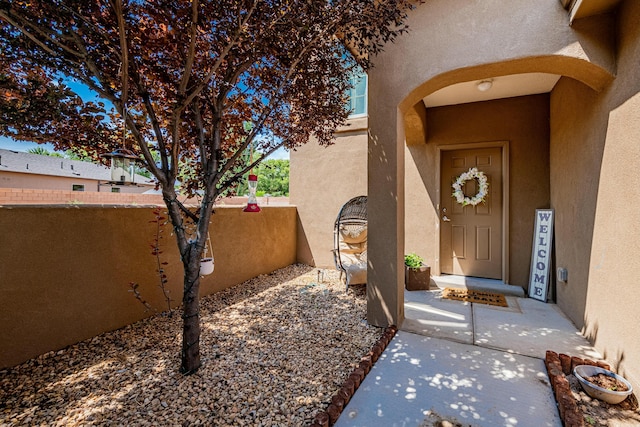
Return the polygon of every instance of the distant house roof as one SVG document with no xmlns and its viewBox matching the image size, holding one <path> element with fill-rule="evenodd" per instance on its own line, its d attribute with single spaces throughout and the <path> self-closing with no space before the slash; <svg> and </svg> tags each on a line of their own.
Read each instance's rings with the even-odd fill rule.
<svg viewBox="0 0 640 427">
<path fill-rule="evenodd" d="M 52 156 L 42 155 L 3 149 L 0 149 L 0 172 L 12 172 L 63 177 L 80 178 L 103 181 L 111 181 L 111 176 L 110 169 L 103 165 L 84 161 L 72 160 Z M 137 173 L 135 183 L 142 185 L 155 185 L 154 181 Z"/>
</svg>

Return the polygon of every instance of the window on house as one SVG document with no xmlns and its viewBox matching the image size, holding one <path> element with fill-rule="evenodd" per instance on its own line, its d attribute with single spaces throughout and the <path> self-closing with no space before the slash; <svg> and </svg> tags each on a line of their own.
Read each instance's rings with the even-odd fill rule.
<svg viewBox="0 0 640 427">
<path fill-rule="evenodd" d="M 112 187 L 111 190 L 112 193 L 120 193 L 120 191 L 121 189 L 117 187 Z"/>
<path fill-rule="evenodd" d="M 72 186 L 72 191 L 84 191 L 85 187 L 84 185 L 74 184 Z"/>
<path fill-rule="evenodd" d="M 354 73 L 351 78 L 352 88 L 349 93 L 349 103 L 350 117 L 363 116 L 367 114 L 367 75 L 363 72 Z"/>
</svg>

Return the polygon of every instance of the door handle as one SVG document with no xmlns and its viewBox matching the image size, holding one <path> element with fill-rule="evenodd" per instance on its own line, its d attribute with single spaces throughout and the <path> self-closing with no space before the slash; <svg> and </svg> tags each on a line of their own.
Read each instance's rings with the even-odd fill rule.
<svg viewBox="0 0 640 427">
<path fill-rule="evenodd" d="M 450 222 L 451 220 L 447 217 L 446 213 L 448 208 L 444 207 L 442 209 L 442 221 L 445 222 Z"/>
</svg>

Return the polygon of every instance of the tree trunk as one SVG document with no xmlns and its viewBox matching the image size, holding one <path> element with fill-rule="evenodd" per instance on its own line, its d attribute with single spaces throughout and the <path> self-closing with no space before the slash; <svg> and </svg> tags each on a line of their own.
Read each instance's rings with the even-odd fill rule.
<svg viewBox="0 0 640 427">
<path fill-rule="evenodd" d="M 181 373 L 188 375 L 194 373 L 201 367 L 199 340 L 200 336 L 199 299 L 199 290 L 200 278 L 199 274 L 200 264 L 200 257 L 194 243 L 190 243 L 189 246 L 188 256 L 183 259 L 184 269 L 183 318 L 182 350 L 181 355 Z"/>
</svg>

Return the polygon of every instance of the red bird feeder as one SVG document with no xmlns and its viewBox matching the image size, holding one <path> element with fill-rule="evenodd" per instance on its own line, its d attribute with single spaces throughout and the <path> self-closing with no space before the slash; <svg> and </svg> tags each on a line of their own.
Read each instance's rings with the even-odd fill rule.
<svg viewBox="0 0 640 427">
<path fill-rule="evenodd" d="M 260 212 L 261 210 L 257 202 L 256 193 L 258 181 L 258 175 L 250 174 L 248 178 L 248 185 L 249 193 L 247 205 L 243 210 L 243 212 Z"/>
</svg>

